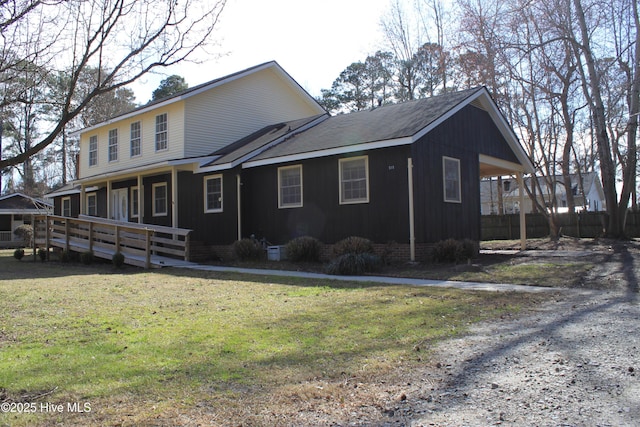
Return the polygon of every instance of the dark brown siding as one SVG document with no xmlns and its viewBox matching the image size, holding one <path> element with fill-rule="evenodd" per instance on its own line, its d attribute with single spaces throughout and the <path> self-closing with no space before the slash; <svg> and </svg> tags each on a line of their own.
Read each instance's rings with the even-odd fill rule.
<svg viewBox="0 0 640 427">
<path fill-rule="evenodd" d="M 171 203 L 172 203 L 171 197 L 172 193 L 171 178 L 170 173 L 143 178 L 144 194 L 144 212 L 143 223 L 172 227 Z M 153 194 L 152 189 L 155 183 L 167 183 L 167 216 L 153 216 Z"/>
<path fill-rule="evenodd" d="M 62 199 L 66 197 L 70 197 L 71 205 L 71 217 L 78 217 L 80 209 L 80 194 L 72 194 L 68 196 L 62 196 L 54 198 L 54 215 L 62 216 Z"/>
<path fill-rule="evenodd" d="M 397 242 L 408 242 L 408 219 L 407 168 L 408 147 L 400 147 L 368 151 L 369 177 L 369 203 L 339 205 L 339 159 L 364 154 L 359 153 L 348 156 L 334 156 L 286 164 L 247 169 L 243 171 L 243 212 L 244 234 L 266 239 L 274 244 L 283 244 L 298 236 L 309 235 L 317 238 L 326 243 L 334 243 L 348 236 L 359 236 L 368 238 L 378 243 Z M 278 209 L 277 171 L 278 166 L 303 164 L 303 208 Z"/>
<path fill-rule="evenodd" d="M 479 154 L 485 154 L 517 163 L 515 156 L 487 113 L 472 106 L 467 106 L 457 114 L 439 126 L 413 145 L 412 154 L 414 165 L 415 210 L 416 214 L 416 242 L 421 243 L 431 243 L 450 238 L 461 239 L 466 238 L 480 240 Z M 443 176 L 443 156 L 460 159 L 462 203 L 444 203 Z"/>
<path fill-rule="evenodd" d="M 218 173 L 193 175 L 189 172 L 180 172 L 178 176 L 178 215 L 179 227 L 195 230 L 191 237 L 195 241 L 205 242 L 205 244 L 216 245 L 232 244 L 237 239 L 237 232 L 236 171 L 222 173 L 223 203 L 223 212 L 205 213 L 204 208 L 204 178 Z"/>
</svg>

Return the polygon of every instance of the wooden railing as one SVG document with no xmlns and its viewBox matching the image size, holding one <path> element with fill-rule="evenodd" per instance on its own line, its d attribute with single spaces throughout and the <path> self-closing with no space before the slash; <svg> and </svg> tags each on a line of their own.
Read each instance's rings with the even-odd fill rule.
<svg viewBox="0 0 640 427">
<path fill-rule="evenodd" d="M 118 222 L 102 218 L 83 216 L 79 218 L 72 218 L 49 215 L 40 215 L 34 217 L 34 247 L 57 247 L 67 251 L 82 252 L 91 251 L 97 257 L 109 259 L 118 251 L 125 256 L 125 263 L 146 268 L 153 266 L 161 266 L 165 263 L 161 258 L 170 258 L 189 259 L 189 240 L 190 230 L 144 224 Z"/>
</svg>

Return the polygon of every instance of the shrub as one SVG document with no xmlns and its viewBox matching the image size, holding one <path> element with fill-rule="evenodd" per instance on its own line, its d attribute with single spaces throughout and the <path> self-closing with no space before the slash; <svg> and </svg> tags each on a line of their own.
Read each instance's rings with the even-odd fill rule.
<svg viewBox="0 0 640 427">
<path fill-rule="evenodd" d="M 452 239 L 448 239 L 437 243 L 436 243 L 433 249 L 433 258 L 436 262 L 447 263 L 459 262 L 474 258 L 478 252 L 478 247 L 477 243 L 469 239 L 466 239 L 462 241 Z"/>
<path fill-rule="evenodd" d="M 241 261 L 254 260 L 260 259 L 263 253 L 263 250 L 257 241 L 255 241 L 252 239 L 242 239 L 233 243 L 232 248 L 233 253 L 237 259 Z"/>
<path fill-rule="evenodd" d="M 94 253 L 91 251 L 85 251 L 80 254 L 80 260 L 83 264 L 88 265 L 92 264 L 94 260 Z"/>
<path fill-rule="evenodd" d="M 381 265 L 381 261 L 378 256 L 370 253 L 348 253 L 340 256 L 329 263 L 326 270 L 328 274 L 337 275 L 357 275 L 365 273 L 377 271 Z"/>
<path fill-rule="evenodd" d="M 48 251 L 47 250 L 43 248 L 39 248 L 38 251 L 38 255 L 41 261 L 43 262 L 46 260 L 48 253 Z"/>
<path fill-rule="evenodd" d="M 112 257 L 112 261 L 114 266 L 117 268 L 121 268 L 124 264 L 125 260 L 125 255 L 120 252 L 116 252 Z"/>
<path fill-rule="evenodd" d="M 319 261 L 320 255 L 321 245 L 318 239 L 308 236 L 303 236 L 291 240 L 285 247 L 287 257 L 290 261 L 297 262 L 315 262 Z"/>
<path fill-rule="evenodd" d="M 14 258 L 18 260 L 20 260 L 24 257 L 25 253 L 24 249 L 16 249 L 13 254 Z"/>
<path fill-rule="evenodd" d="M 67 263 L 71 261 L 72 259 L 71 253 L 68 251 L 66 250 L 60 253 L 60 261 L 64 263 Z"/>
<path fill-rule="evenodd" d="M 334 255 L 338 257 L 347 254 L 362 254 L 366 253 L 370 254 L 374 254 L 373 243 L 369 240 L 365 238 L 355 236 L 351 236 L 344 239 L 338 242 L 334 245 L 333 250 Z"/>
<path fill-rule="evenodd" d="M 33 228 L 32 226 L 27 224 L 23 224 L 18 227 L 14 230 L 14 234 L 17 236 L 22 238 L 25 246 L 32 246 L 33 234 Z"/>
</svg>

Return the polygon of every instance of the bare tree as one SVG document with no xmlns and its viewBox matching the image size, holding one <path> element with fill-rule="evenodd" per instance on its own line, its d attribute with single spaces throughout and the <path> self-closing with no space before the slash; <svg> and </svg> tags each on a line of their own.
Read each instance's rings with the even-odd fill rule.
<svg viewBox="0 0 640 427">
<path fill-rule="evenodd" d="M 54 141 L 70 121 L 80 114 L 94 98 L 128 85 L 147 73 L 160 67 L 166 67 L 186 60 L 209 43 L 219 16 L 227 0 L 206 1 L 190 0 L 97 0 L 40 1 L 13 0 L 0 3 L 0 34 L 4 43 L 0 47 L 0 119 L 7 107 L 25 102 L 20 91 L 15 91 L 10 83 L 22 72 L 26 64 L 33 64 L 52 73 L 64 72 L 69 75 L 61 107 L 56 118 L 39 139 L 28 150 L 0 161 L 0 169 L 21 163 L 38 153 Z M 88 68 L 101 70 L 94 84 L 85 92 L 80 93 L 79 79 Z"/>
</svg>

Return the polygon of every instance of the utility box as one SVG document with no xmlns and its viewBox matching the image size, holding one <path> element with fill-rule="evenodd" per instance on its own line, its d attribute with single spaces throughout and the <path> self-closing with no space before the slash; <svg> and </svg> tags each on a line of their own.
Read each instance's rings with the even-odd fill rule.
<svg viewBox="0 0 640 427">
<path fill-rule="evenodd" d="M 286 253 L 285 246 L 271 246 L 267 247 L 267 252 L 268 260 L 271 261 L 278 261 L 285 260 L 286 258 Z"/>
</svg>

